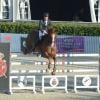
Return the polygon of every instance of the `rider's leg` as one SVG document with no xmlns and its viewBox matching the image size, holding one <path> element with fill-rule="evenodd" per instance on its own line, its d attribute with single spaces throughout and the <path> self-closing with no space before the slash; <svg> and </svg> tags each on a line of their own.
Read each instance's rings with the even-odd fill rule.
<svg viewBox="0 0 100 100">
<path fill-rule="evenodd" d="M 36 32 L 35 36 L 34 37 L 33 42 L 34 46 L 33 47 L 33 51 L 34 51 L 39 41 L 39 32 Z"/>
<path fill-rule="evenodd" d="M 39 40 L 41 40 L 41 39 L 43 35 L 43 34 L 40 30 L 39 33 Z"/>
</svg>

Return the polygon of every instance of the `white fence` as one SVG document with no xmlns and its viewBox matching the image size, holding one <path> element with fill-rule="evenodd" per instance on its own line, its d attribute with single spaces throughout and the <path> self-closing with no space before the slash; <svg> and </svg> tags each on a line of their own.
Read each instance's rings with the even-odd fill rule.
<svg viewBox="0 0 100 100">
<path fill-rule="evenodd" d="M 11 40 L 9 41 L 11 45 L 10 51 L 13 52 L 21 52 L 21 37 L 27 37 L 27 34 L 20 34 L 6 33 L 0 33 L 0 42 L 8 42 L 6 39 L 7 36 L 10 36 L 11 38 Z M 95 36 L 96 37 L 92 36 L 84 36 L 84 53 L 97 53 L 97 52 L 99 49 L 99 42 L 100 38 Z M 70 36 L 66 36 L 64 37 L 68 37 Z M 60 37 L 59 35 L 58 37 Z"/>
<path fill-rule="evenodd" d="M 17 75 L 13 76 L 10 76 L 10 89 L 9 91 L 12 95 L 13 94 L 13 90 L 23 90 L 21 89 L 27 90 L 25 89 L 29 90 L 32 90 L 34 94 L 35 92 L 36 94 L 35 87 L 35 76 L 31 75 L 26 75 L 28 76 L 24 75 L 26 76 L 22 75 Z M 19 86 L 13 86 L 13 80 L 16 79 L 17 79 L 17 83 L 19 83 L 17 85 Z M 33 80 L 32 81 L 32 85 L 31 86 L 27 86 L 28 80 L 29 79 Z M 25 80 L 25 86 L 24 83 L 24 78 Z"/>
<path fill-rule="evenodd" d="M 99 87 L 99 75 L 75 75 L 74 78 L 74 90 L 76 93 L 78 89 L 95 89 L 93 88 L 97 89 L 97 92 L 100 92 Z M 82 84 L 81 85 L 77 82 L 79 82 L 80 79 Z M 95 80 L 94 81 L 94 79 L 95 79 Z M 93 84 L 94 83 L 96 84 Z"/>
<path fill-rule="evenodd" d="M 34 91 L 32 92 L 35 93 L 36 93 L 36 85 L 37 87 L 36 80 L 36 76 L 34 74 L 34 70 L 28 70 L 30 71 L 24 70 L 18 70 L 16 71 L 12 71 L 10 77 L 10 93 L 13 94 L 13 90 L 20 90 L 25 89 Z M 49 90 L 64 90 L 66 94 L 67 92 L 68 94 L 68 77 L 70 76 L 64 75 L 44 75 L 40 74 L 42 75 L 38 76 L 42 78 L 41 83 L 42 83 L 41 86 L 41 91 L 44 95 L 47 89 L 49 93 Z M 84 90 L 82 89 L 96 89 L 98 93 L 99 91 L 100 93 L 99 86 L 99 75 L 87 75 L 89 74 L 81 75 L 76 74 L 72 76 L 75 78 L 73 78 L 73 82 L 71 79 L 71 82 L 75 83 L 74 84 L 74 91 L 76 94 L 78 89 Z M 15 85 L 14 80 L 15 79 L 17 79 L 17 85 L 15 86 L 13 86 L 14 83 Z M 28 79 L 30 83 L 30 80 L 32 84 L 31 85 L 30 87 L 28 84 Z"/>
<path fill-rule="evenodd" d="M 68 93 L 67 86 L 67 76 L 65 75 L 58 75 L 54 76 L 50 75 L 44 75 L 46 76 L 42 76 L 42 93 L 45 93 L 46 88 L 47 89 L 51 90 L 52 89 L 64 89 L 66 93 Z M 64 85 L 62 86 L 63 85 L 59 85 L 61 81 L 62 78 L 64 81 Z M 45 81 L 46 83 L 49 78 L 49 82 L 50 86 L 45 85 Z M 60 80 L 60 78 L 61 78 L 61 79 Z"/>
</svg>

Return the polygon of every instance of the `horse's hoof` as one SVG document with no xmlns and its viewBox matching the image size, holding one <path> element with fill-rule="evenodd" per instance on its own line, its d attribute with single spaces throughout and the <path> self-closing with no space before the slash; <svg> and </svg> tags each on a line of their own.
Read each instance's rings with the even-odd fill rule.
<svg viewBox="0 0 100 100">
<path fill-rule="evenodd" d="M 53 68 L 53 71 L 56 72 L 56 68 Z"/>
<path fill-rule="evenodd" d="M 50 69 L 46 69 L 46 73 L 47 72 L 51 73 L 51 70 Z"/>
<path fill-rule="evenodd" d="M 46 69 L 46 72 L 48 72 L 48 69 Z"/>
<path fill-rule="evenodd" d="M 55 75 L 55 72 L 51 72 L 51 75 Z"/>
</svg>

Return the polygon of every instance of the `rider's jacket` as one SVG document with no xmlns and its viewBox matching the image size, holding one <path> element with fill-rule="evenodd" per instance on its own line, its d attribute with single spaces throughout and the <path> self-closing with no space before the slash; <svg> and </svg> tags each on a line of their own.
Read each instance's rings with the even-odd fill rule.
<svg viewBox="0 0 100 100">
<path fill-rule="evenodd" d="M 51 21 L 50 20 L 46 21 L 40 20 L 39 23 L 39 30 L 43 31 L 43 30 L 47 31 L 48 27 L 51 25 Z"/>
</svg>

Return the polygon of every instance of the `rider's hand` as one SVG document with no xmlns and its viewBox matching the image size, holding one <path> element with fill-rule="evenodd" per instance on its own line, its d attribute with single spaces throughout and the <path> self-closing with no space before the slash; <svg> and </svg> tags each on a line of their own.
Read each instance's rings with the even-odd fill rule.
<svg viewBox="0 0 100 100">
<path fill-rule="evenodd" d="M 47 34 L 47 31 L 45 30 L 43 30 L 43 33 Z"/>
</svg>

